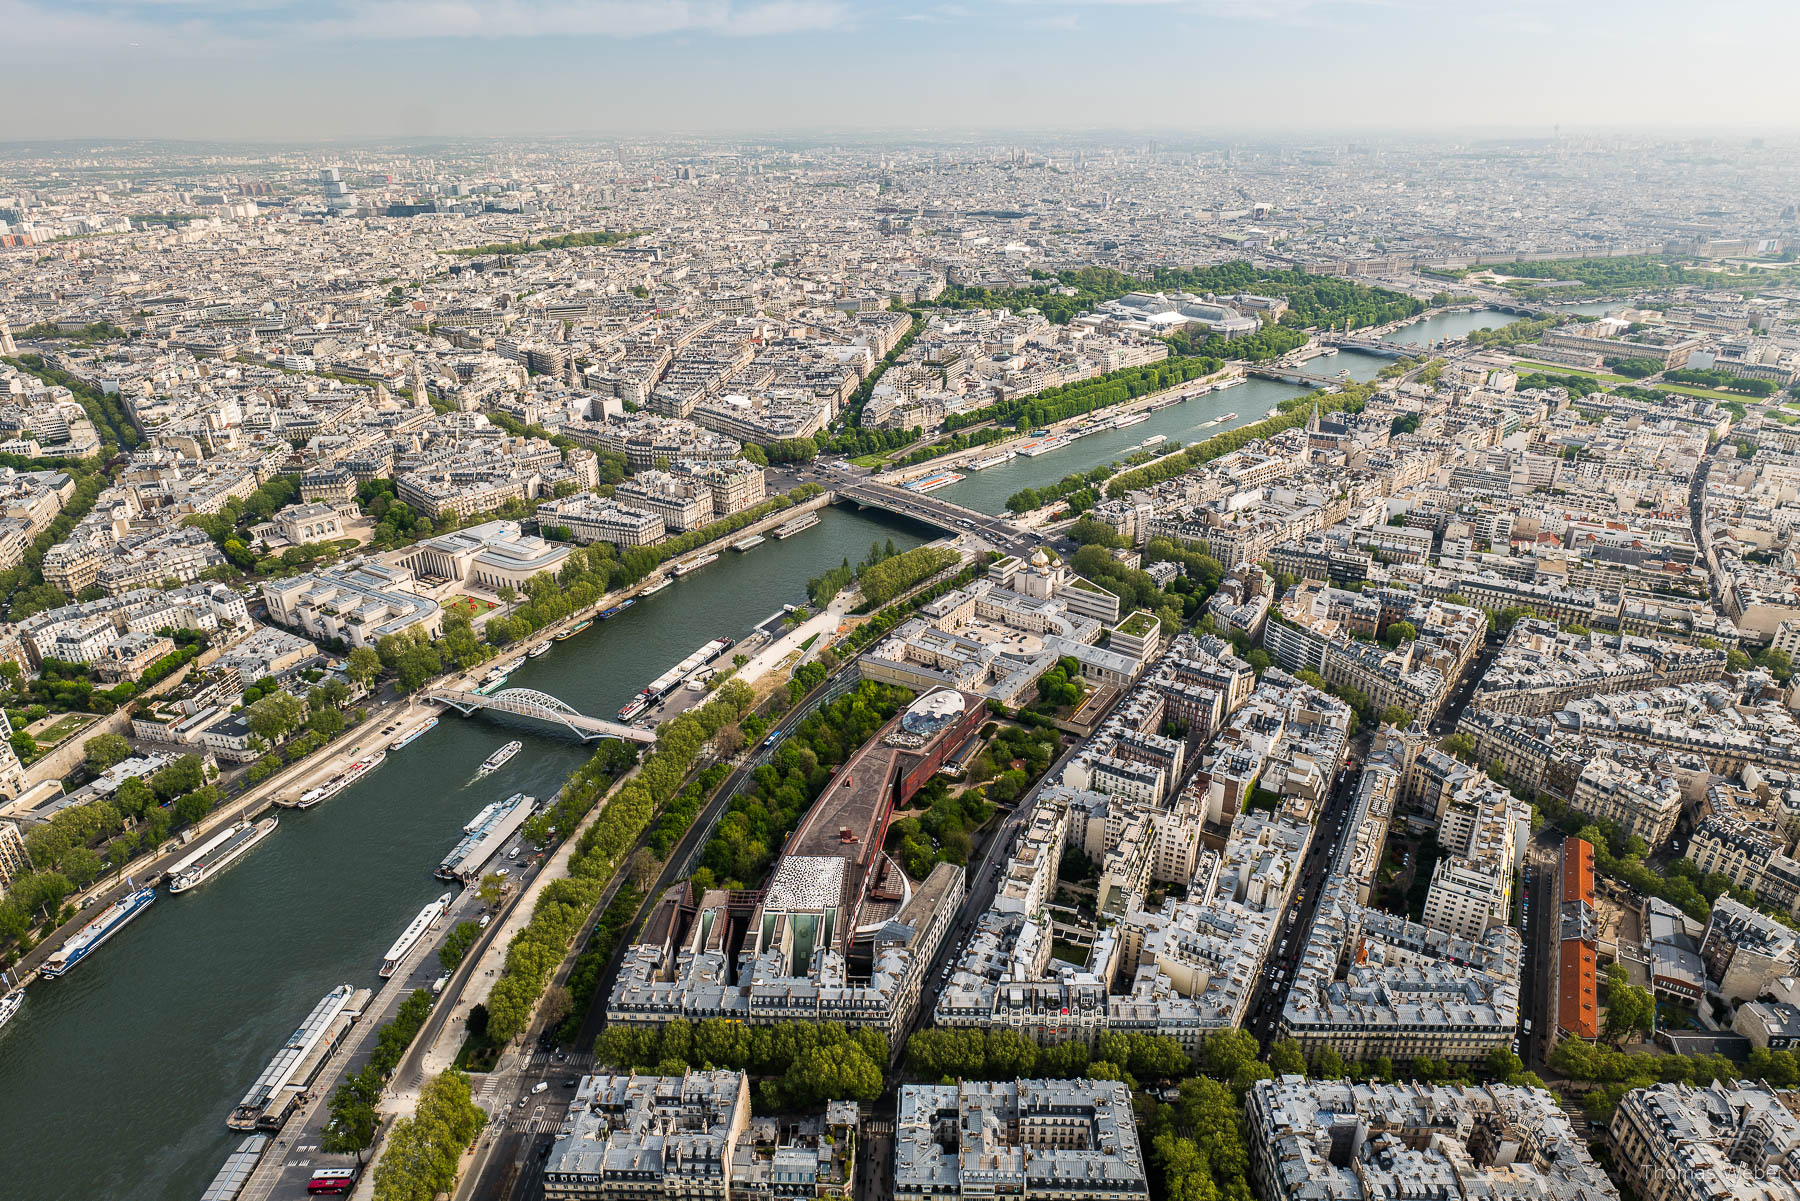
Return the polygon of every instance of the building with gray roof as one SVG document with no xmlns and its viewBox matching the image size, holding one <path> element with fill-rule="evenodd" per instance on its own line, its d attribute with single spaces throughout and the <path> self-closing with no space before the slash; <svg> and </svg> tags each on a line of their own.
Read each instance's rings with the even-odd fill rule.
<svg viewBox="0 0 1800 1201">
<path fill-rule="evenodd" d="M 1121 1082 L 1067 1078 L 1063 1080 L 967 1081 L 957 1085 L 917 1085 L 901 1087 L 895 1123 L 894 1201 L 921 1201 L 948 1197 L 1040 1196 L 1065 1201 L 1128 1201 L 1148 1198 L 1147 1179 L 1128 1092 Z"/>
</svg>

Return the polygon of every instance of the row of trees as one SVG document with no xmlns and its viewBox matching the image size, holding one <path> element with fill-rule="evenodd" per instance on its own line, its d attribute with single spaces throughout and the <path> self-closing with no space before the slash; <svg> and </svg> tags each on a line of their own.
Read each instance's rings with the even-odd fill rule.
<svg viewBox="0 0 1800 1201">
<path fill-rule="evenodd" d="M 328 1101 L 328 1116 L 321 1147 L 331 1153 L 361 1155 L 371 1144 L 380 1122 L 376 1110 L 387 1080 L 392 1076 L 406 1050 L 421 1029 L 433 1005 L 433 994 L 427 989 L 414 989 L 389 1021 L 380 1028 L 369 1061 L 357 1072 L 343 1078 Z"/>
<path fill-rule="evenodd" d="M 960 561 L 960 553 L 950 548 L 929 545 L 919 547 L 870 563 L 865 562 L 858 570 L 858 584 L 864 598 L 864 609 L 869 610 L 881 606 L 930 577 L 953 566 Z"/>
<path fill-rule="evenodd" d="M 1594 1086 L 1581 1095 L 1581 1106 L 1591 1121 L 1603 1124 L 1608 1122 L 1625 1093 L 1662 1082 L 1676 1082 L 1704 1086 L 1716 1080 L 1732 1081 L 1743 1077 L 1747 1071 L 1725 1056 L 1714 1054 L 1669 1055 L 1618 1050 L 1576 1038 L 1561 1039 L 1549 1058 L 1550 1067 L 1573 1081 Z M 1752 1059 L 1762 1065 L 1773 1065 L 1775 1061 L 1768 1051 Z M 1791 1053 L 1777 1073 L 1794 1070 Z"/>
<path fill-rule="evenodd" d="M 1027 1077 L 1062 1078 L 1083 1077 L 1137 1082 L 1176 1079 L 1192 1074 L 1195 1064 L 1179 1041 L 1169 1037 L 1107 1030 L 1100 1033 L 1093 1048 L 1078 1040 L 1040 1044 L 1007 1028 L 934 1027 L 915 1032 L 906 1045 L 907 1065 L 914 1074 L 927 1079 L 1009 1079 Z M 1208 1039 L 1208 1045 L 1230 1061 L 1224 1067 L 1227 1079 L 1239 1069 L 1237 1040 Z M 1255 1041 L 1242 1031 L 1218 1032 L 1243 1035 L 1249 1042 L 1251 1062 L 1256 1058 Z"/>
<path fill-rule="evenodd" d="M 375 1201 L 427 1201 L 454 1190 L 462 1152 L 476 1139 L 488 1117 L 473 1101 L 467 1076 L 453 1068 L 426 1083 L 413 1116 L 400 1119 L 391 1130 L 373 1178 Z"/>
<path fill-rule="evenodd" d="M 1492 328 L 1478 328 L 1469 331 L 1464 337 L 1470 344 L 1478 346 L 1512 346 L 1536 341 L 1545 331 L 1572 320 L 1567 315 L 1555 315 L 1541 319 L 1512 321 L 1504 325 Z"/>
<path fill-rule="evenodd" d="M 1039 488 L 1028 487 L 1013 494 L 1006 500 L 1006 506 L 1012 513 L 1026 513 L 1065 500 L 1072 512 L 1081 513 L 1093 507 L 1098 499 L 1096 488 L 1101 485 L 1114 473 L 1115 467 L 1111 464 L 1100 464 L 1085 472 L 1069 474 L 1055 483 Z"/>
<path fill-rule="evenodd" d="M 1315 406 L 1322 412 L 1359 411 L 1375 387 L 1370 384 L 1350 384 L 1338 393 L 1317 392 L 1279 402 L 1280 415 L 1216 434 L 1190 447 L 1183 453 L 1116 476 L 1107 486 L 1107 496 L 1117 498 L 1136 490 L 1150 487 L 1231 452 L 1247 444 L 1304 424 Z"/>
<path fill-rule="evenodd" d="M 979 557 L 946 580 L 930 586 L 882 609 L 854 629 L 842 645 L 850 652 L 861 650 L 883 636 L 920 607 L 956 588 L 962 587 L 986 570 L 987 565 L 998 556 L 996 552 L 989 552 L 986 558 Z"/>
<path fill-rule="evenodd" d="M 1688 269 L 1667 256 L 1638 255 L 1616 257 L 1514 262 L 1483 268 L 1497 275 L 1534 280 L 1575 281 L 1604 290 L 1639 288 L 1701 283 L 1715 278 L 1711 273 Z"/>
<path fill-rule="evenodd" d="M 15 622 L 37 612 L 67 604 L 71 599 L 59 589 L 44 581 L 41 562 L 49 549 L 61 542 L 92 509 L 99 495 L 108 484 L 108 477 L 91 463 L 70 462 L 56 465 L 56 469 L 67 472 L 75 479 L 75 490 L 60 512 L 33 541 L 18 564 L 0 572 L 0 599 L 5 601 L 8 618 Z"/>
<path fill-rule="evenodd" d="M 130 337 L 129 332 L 109 321 L 101 320 L 78 326 L 61 326 L 53 322 L 35 322 L 19 332 L 18 337 L 30 341 L 72 341 L 85 346 L 107 341 L 126 340 Z"/>
<path fill-rule="evenodd" d="M 586 247 L 607 247 L 640 236 L 643 231 L 617 231 L 599 230 L 573 232 L 505 243 L 496 243 L 453 249 L 449 253 L 463 258 L 487 255 L 520 255 L 546 250 Z"/>
<path fill-rule="evenodd" d="M 28 353 L 7 360 L 48 383 L 68 388 L 87 415 L 101 441 L 101 460 L 111 459 L 121 449 L 128 451 L 135 449 L 141 438 L 118 396 L 106 394 L 103 390 L 51 365 L 36 353 Z"/>
<path fill-rule="evenodd" d="M 1038 428 L 1170 388 L 1218 371 L 1223 364 L 1216 359 L 1175 356 L 1150 365 L 1127 368 L 947 417 L 943 427 L 950 431 L 991 421 L 1019 429 Z"/>
<path fill-rule="evenodd" d="M 1773 395 L 1780 386 L 1773 380 L 1740 377 L 1726 371 L 1685 368 L 1665 370 L 1662 378 L 1667 382 L 1707 388 L 1741 392 L 1749 396 L 1761 398 Z"/>
<path fill-rule="evenodd" d="M 1706 921 L 1713 903 L 1720 895 L 1728 895 L 1754 908 L 1761 904 L 1753 893 L 1733 885 L 1727 874 L 1702 872 L 1689 857 L 1677 857 L 1659 870 L 1654 870 L 1645 862 L 1649 849 L 1640 837 L 1626 835 L 1614 822 L 1584 816 L 1545 793 L 1533 802 L 1537 817 L 1555 824 L 1566 833 L 1587 840 L 1594 848 L 1596 870 L 1647 896 L 1655 896 L 1674 904 L 1695 920 Z"/>
<path fill-rule="evenodd" d="M 822 608 L 855 579 L 857 574 L 887 559 L 896 557 L 899 553 L 890 537 L 884 545 L 872 542 L 867 556 L 853 570 L 846 556 L 840 565 L 808 580 L 807 590 L 809 599 L 814 605 Z"/>
<path fill-rule="evenodd" d="M 817 485 L 807 484 L 731 516 L 650 547 L 633 547 L 616 550 L 605 542 L 574 550 L 556 575 L 540 574 L 525 584 L 523 601 L 507 614 L 490 619 L 485 626 L 486 639 L 495 646 L 503 646 L 526 637 L 596 603 L 602 596 L 640 581 L 662 564 L 736 531 L 776 511 L 814 497 L 823 490 Z"/>
<path fill-rule="evenodd" d="M 659 806 L 674 796 L 692 767 L 704 743 L 722 729 L 737 722 L 754 701 L 750 688 L 734 679 L 723 685 L 708 703 L 659 727 L 656 749 L 641 763 L 636 775 L 615 792 L 601 814 L 583 834 L 570 861 L 568 877 L 551 882 L 540 895 L 528 922 L 511 941 L 501 976 L 489 997 L 488 1035 L 501 1045 L 523 1032 L 551 973 L 560 963 L 627 852 L 650 823 Z"/>
<path fill-rule="evenodd" d="M 596 1066 L 677 1076 L 689 1068 L 734 1069 L 765 1077 L 757 1093 L 758 1108 L 768 1112 L 815 1109 L 827 1099 L 849 1099 L 869 1104 L 880 1095 L 889 1054 L 888 1040 L 880 1031 L 865 1027 L 852 1030 L 833 1022 L 753 1025 L 712 1018 L 698 1023 L 675 1021 L 656 1026 L 613 1024 L 598 1036 L 594 1049 Z"/>
<path fill-rule="evenodd" d="M 137 853 L 160 846 L 167 838 L 205 817 L 221 800 L 219 789 L 207 783 L 201 759 L 186 754 L 148 777 L 127 779 L 110 798 L 63 810 L 25 835 L 26 848 L 34 869 L 12 880 L 0 905 L 0 940 L 23 942 L 35 921 L 56 921 L 65 898 L 111 871 L 120 871 Z M 96 748 L 99 761 L 109 759 L 117 750 L 108 742 Z"/>
<path fill-rule="evenodd" d="M 556 1036 L 566 1044 L 574 1039 L 589 1010 L 604 967 L 636 916 L 646 894 L 634 871 L 633 878 L 623 882 L 601 915 L 585 946 L 575 962 L 568 977 L 568 1010 Z M 547 1012 L 553 999 L 547 996 Z"/>
<path fill-rule="evenodd" d="M 1301 271 L 1261 269 L 1244 260 L 1204 267 L 1156 268 L 1147 279 L 1106 268 L 1091 267 L 1065 271 L 1055 275 L 1039 272 L 1035 283 L 1019 289 L 948 288 L 935 304 L 954 309 L 1037 307 L 1052 323 L 1063 324 L 1102 303 L 1139 290 L 1185 291 L 1206 294 L 1245 293 L 1286 298 L 1290 307 L 1281 320 L 1288 324 L 1355 328 L 1387 323 L 1424 312 L 1425 303 L 1401 293 Z"/>
<path fill-rule="evenodd" d="M 799 723 L 769 760 L 755 769 L 748 785 L 731 800 L 702 851 L 693 881 L 699 889 L 752 887 L 761 881 L 789 833 L 831 777 L 831 768 L 840 765 L 912 697 L 905 689 L 865 680 L 852 692 L 822 707 Z"/>
</svg>

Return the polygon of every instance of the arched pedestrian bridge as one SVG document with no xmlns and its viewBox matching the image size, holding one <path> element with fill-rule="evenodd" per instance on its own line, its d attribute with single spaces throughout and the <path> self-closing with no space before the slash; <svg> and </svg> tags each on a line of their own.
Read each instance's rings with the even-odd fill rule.
<svg viewBox="0 0 1800 1201">
<path fill-rule="evenodd" d="M 441 688 L 428 691 L 424 698 L 454 708 L 465 715 L 481 710 L 498 711 L 562 726 L 585 741 L 604 738 L 614 738 L 644 744 L 655 743 L 655 732 L 617 722 L 583 715 L 558 698 L 538 690 L 523 688 L 505 689 L 489 695 L 463 690 Z"/>
</svg>

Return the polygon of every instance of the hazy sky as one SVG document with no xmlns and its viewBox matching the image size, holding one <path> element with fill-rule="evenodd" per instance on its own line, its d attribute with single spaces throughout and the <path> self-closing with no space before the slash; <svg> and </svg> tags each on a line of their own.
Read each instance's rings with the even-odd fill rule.
<svg viewBox="0 0 1800 1201">
<path fill-rule="evenodd" d="M 1221 134 L 1275 130 L 1649 127 L 1777 130 L 1800 125 L 1800 76 L 1791 59 L 1800 38 L 1800 0 L 982 0 L 913 4 L 881 0 L 0 0 L 0 140 L 92 135 L 296 139 L 387 135 L 849 129 L 1182 129 Z"/>
</svg>

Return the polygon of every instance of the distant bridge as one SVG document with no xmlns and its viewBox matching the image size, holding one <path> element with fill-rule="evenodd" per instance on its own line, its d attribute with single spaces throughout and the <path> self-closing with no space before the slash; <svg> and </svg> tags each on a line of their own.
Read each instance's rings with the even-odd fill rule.
<svg viewBox="0 0 1800 1201">
<path fill-rule="evenodd" d="M 455 689 L 435 689 L 425 694 L 425 699 L 439 702 L 467 715 L 478 710 L 492 710 L 563 726 L 584 741 L 613 738 L 644 744 L 655 743 L 655 732 L 617 722 L 583 715 L 556 697 L 533 689 L 517 688 L 502 690 L 490 695 Z"/>
<path fill-rule="evenodd" d="M 1288 383 L 1303 387 L 1324 388 L 1340 391 L 1351 381 L 1345 378 L 1318 375 L 1292 367 L 1259 365 L 1246 367 L 1246 375 Z"/>
<path fill-rule="evenodd" d="M 927 493 L 864 479 L 859 482 L 842 482 L 835 485 L 836 498 L 898 514 L 939 527 L 953 534 L 965 529 L 996 544 L 1010 553 L 1028 555 L 1037 543 L 1033 537 L 1010 520 L 964 507 Z"/>
<path fill-rule="evenodd" d="M 1326 344 L 1377 356 L 1395 359 L 1409 357 L 1416 348 L 1408 345 L 1383 341 L 1378 339 L 1362 338 L 1350 335 L 1328 335 L 1320 340 Z"/>
</svg>

